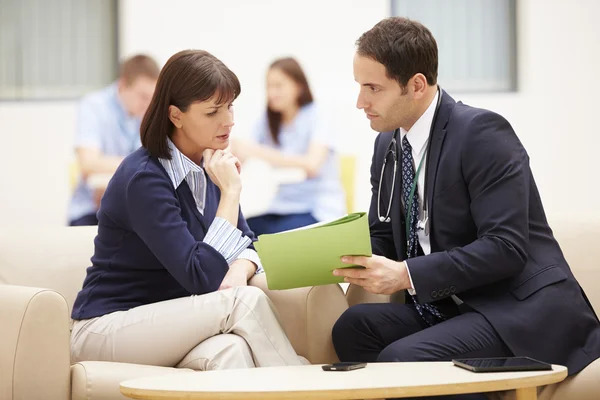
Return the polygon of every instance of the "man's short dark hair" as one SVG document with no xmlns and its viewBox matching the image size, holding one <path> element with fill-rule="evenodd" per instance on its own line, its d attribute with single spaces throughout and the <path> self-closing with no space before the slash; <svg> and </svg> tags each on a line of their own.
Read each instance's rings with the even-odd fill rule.
<svg viewBox="0 0 600 400">
<path fill-rule="evenodd" d="M 437 84 L 438 64 L 438 49 L 435 39 L 429 30 L 419 22 L 401 17 L 391 17 L 381 21 L 368 31 L 363 34 L 356 42 L 358 55 L 370 58 L 384 65 L 389 78 L 397 81 L 401 87 L 405 87 L 410 79 L 417 73 L 422 73 L 426 78 L 429 85 Z"/>
</svg>

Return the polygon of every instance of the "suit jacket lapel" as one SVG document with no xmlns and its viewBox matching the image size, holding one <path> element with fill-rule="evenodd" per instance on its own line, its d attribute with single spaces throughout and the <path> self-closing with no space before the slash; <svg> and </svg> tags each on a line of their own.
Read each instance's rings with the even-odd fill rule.
<svg viewBox="0 0 600 400">
<path fill-rule="evenodd" d="M 433 122 L 434 124 L 432 134 L 430 140 L 429 152 L 426 176 L 427 196 L 427 206 L 429 221 L 430 225 L 432 222 L 432 215 L 434 211 L 433 203 L 435 183 L 442 149 L 446 133 L 446 127 L 452 110 L 456 103 L 454 99 L 441 89 L 442 97 L 440 107 L 437 116 Z M 430 236 L 432 249 L 435 247 L 434 238 Z"/>
</svg>

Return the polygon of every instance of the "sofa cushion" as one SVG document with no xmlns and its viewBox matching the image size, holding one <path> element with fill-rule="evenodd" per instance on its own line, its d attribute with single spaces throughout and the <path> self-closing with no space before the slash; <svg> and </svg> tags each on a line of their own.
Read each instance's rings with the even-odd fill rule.
<svg viewBox="0 0 600 400">
<path fill-rule="evenodd" d="M 120 383 L 126 380 L 144 377 L 164 375 L 168 374 L 193 371 L 191 369 L 181 368 L 182 369 L 133 364 L 106 362 L 82 362 L 71 365 L 72 400 L 100 400 L 127 399 L 120 392 Z"/>
<path fill-rule="evenodd" d="M 600 238 L 600 220 L 588 219 L 590 220 L 567 220 L 555 221 L 549 221 L 552 228 L 568 263 L 578 281 L 583 288 L 597 314 L 600 314 L 600 246 L 598 242 Z"/>
<path fill-rule="evenodd" d="M 25 226 L 15 229 L 0 229 L 0 284 L 6 284 L 53 289 L 62 295 L 67 300 L 69 316 L 76 295 L 81 288 L 87 268 L 91 265 L 90 259 L 93 254 L 94 246 L 93 242 L 97 231 L 95 226 L 60 228 L 52 227 L 44 228 Z"/>
<path fill-rule="evenodd" d="M 573 399 L 582 400 L 595 400 L 599 398 L 600 384 L 599 385 L 600 369 L 600 359 L 590 364 L 586 368 L 576 375 L 568 378 L 564 381 L 560 383 L 544 387 L 539 394 L 539 400 L 569 400 Z"/>
</svg>

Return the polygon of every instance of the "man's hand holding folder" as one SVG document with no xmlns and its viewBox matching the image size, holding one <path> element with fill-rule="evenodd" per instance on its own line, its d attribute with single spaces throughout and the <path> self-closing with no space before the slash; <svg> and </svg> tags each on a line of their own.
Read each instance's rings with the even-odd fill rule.
<svg viewBox="0 0 600 400">
<path fill-rule="evenodd" d="M 255 246 L 266 274 L 269 289 L 284 289 L 344 282 L 343 276 L 334 276 L 333 269 L 362 268 L 359 264 L 348 264 L 341 261 L 341 257 L 348 255 L 370 257 L 372 253 L 368 223 L 366 213 L 354 213 L 330 222 L 317 224 L 299 229 L 273 234 L 260 235 Z"/>
<path fill-rule="evenodd" d="M 343 256 L 341 259 L 342 262 L 352 266 L 356 265 L 364 267 L 364 269 L 350 268 L 335 269 L 332 275 L 343 277 L 345 282 L 351 283 L 361 286 L 366 290 L 372 293 L 390 295 L 404 289 L 411 288 L 411 283 L 405 261 L 394 261 L 378 255 L 373 255 L 369 257 L 359 256 Z"/>
</svg>

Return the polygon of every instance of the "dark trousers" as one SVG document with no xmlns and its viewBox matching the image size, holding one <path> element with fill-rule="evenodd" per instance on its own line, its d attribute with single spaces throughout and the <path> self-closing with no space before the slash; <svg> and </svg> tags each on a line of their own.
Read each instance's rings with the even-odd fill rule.
<svg viewBox="0 0 600 400">
<path fill-rule="evenodd" d="M 513 355 L 486 319 L 466 305 L 456 308 L 455 316 L 441 323 L 430 327 L 425 323 L 412 304 L 386 303 L 382 304 L 359 304 L 348 309 L 335 324 L 332 333 L 335 350 L 341 361 L 385 362 L 448 361 L 459 358 L 509 357 Z M 455 396 L 434 397 L 436 399 L 485 399 L 484 395 L 459 395 Z"/>
<path fill-rule="evenodd" d="M 319 222 L 309 213 L 302 214 L 293 214 L 285 215 L 267 214 L 247 219 L 247 223 L 256 236 L 263 234 L 276 233 L 305 226 Z"/>
<path fill-rule="evenodd" d="M 69 224 L 71 226 L 87 226 L 98 225 L 98 220 L 95 213 L 91 214 L 85 215 L 77 219 L 70 221 Z"/>
</svg>

